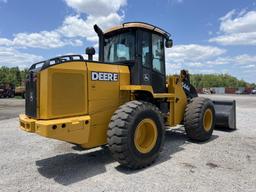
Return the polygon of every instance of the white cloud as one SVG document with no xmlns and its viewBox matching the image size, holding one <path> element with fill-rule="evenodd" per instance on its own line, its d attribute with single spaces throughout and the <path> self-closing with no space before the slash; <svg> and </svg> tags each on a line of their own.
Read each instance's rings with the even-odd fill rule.
<svg viewBox="0 0 256 192">
<path fill-rule="evenodd" d="M 239 16 L 235 17 L 236 11 L 235 13 L 234 10 L 228 13 L 227 14 L 227 15 L 222 18 L 221 17 L 220 31 L 227 33 L 242 33 L 255 32 L 256 30 L 256 11 L 242 12 L 238 13 L 238 15 Z"/>
<path fill-rule="evenodd" d="M 255 65 L 256 63 L 256 55 L 241 54 L 243 55 L 238 55 L 234 57 L 232 57 L 226 58 L 227 62 L 239 65 L 251 65 L 251 64 Z"/>
<path fill-rule="evenodd" d="M 244 66 L 252 65 L 256 65 L 256 55 L 241 54 L 241 55 L 232 56 L 217 57 L 216 59 L 205 62 L 209 65 L 232 65 L 236 67 L 240 67 L 244 68 Z"/>
<path fill-rule="evenodd" d="M 192 74 L 213 74 L 218 73 L 218 71 L 217 71 L 213 69 L 194 69 L 192 68 L 189 72 Z M 223 73 L 221 72 L 219 72 L 219 73 Z"/>
<path fill-rule="evenodd" d="M 25 33 L 20 33 L 16 35 L 13 41 L 14 45 L 19 46 L 31 47 L 38 48 L 57 48 L 62 47 L 68 45 L 76 46 L 80 46 L 82 45 L 82 41 L 77 39 L 67 39 L 63 38 L 60 34 L 55 31 L 49 31 L 51 32 L 45 31 L 43 31 L 39 33 L 33 33 L 29 34 Z"/>
<path fill-rule="evenodd" d="M 66 17 L 62 26 L 57 30 L 63 35 L 69 37 L 81 37 L 85 38 L 90 41 L 96 42 L 99 39 L 93 29 L 93 25 L 96 24 L 100 26 L 104 30 L 111 27 L 119 24 L 123 21 L 124 17 L 124 13 L 118 13 L 122 7 L 127 4 L 127 0 L 112 0 L 111 2 L 108 0 L 65 0 L 67 5 L 71 7 L 80 13 L 86 13 L 88 18 L 84 19 L 79 15 Z"/>
<path fill-rule="evenodd" d="M 256 68 L 256 65 L 250 64 L 251 65 L 246 65 L 242 67 L 248 69 L 255 68 Z"/>
<path fill-rule="evenodd" d="M 94 31 L 93 26 L 94 24 L 98 24 L 103 30 L 112 27 L 110 26 L 118 25 L 123 20 L 123 16 L 121 16 L 116 13 L 112 13 L 107 16 L 94 16 L 92 15 L 88 16 L 86 20 L 82 19 L 79 15 L 73 16 L 69 16 L 64 20 L 63 24 L 57 31 L 63 35 L 64 36 L 73 38 L 74 37 L 80 37 L 87 38 L 87 40 L 96 42 L 98 39 L 97 35 Z"/>
<path fill-rule="evenodd" d="M 38 48 L 57 48 L 62 47 L 67 45 L 76 46 L 81 46 L 83 43 L 80 38 L 85 38 L 90 41 L 97 42 L 98 40 L 97 34 L 94 32 L 93 25 L 98 24 L 103 30 L 111 27 L 117 25 L 122 22 L 124 15 L 121 16 L 116 13 L 112 13 L 107 16 L 95 16 L 89 15 L 85 20 L 78 15 L 72 16 L 67 16 L 60 27 L 52 31 L 43 31 L 36 33 L 19 33 L 15 35 L 13 39 L 0 38 L 0 45 L 3 46 L 27 47 Z"/>
<path fill-rule="evenodd" d="M 184 2 L 184 0 L 168 0 L 168 3 L 177 4 L 175 3 L 179 4 Z"/>
<path fill-rule="evenodd" d="M 184 62 L 191 61 L 193 62 L 200 61 L 214 57 L 224 54 L 226 51 L 225 49 L 221 49 L 217 47 L 211 46 L 206 46 L 195 44 L 189 44 L 187 45 L 179 45 L 175 46 L 171 49 L 167 49 L 166 58 L 167 56 L 167 61 Z"/>
<path fill-rule="evenodd" d="M 46 49 L 53 48 L 58 48 L 69 45 L 74 46 L 81 46 L 83 43 L 82 39 L 87 39 L 88 41 L 92 41 L 95 46 L 97 46 L 96 41 L 97 43 L 98 38 L 96 34 L 93 29 L 93 24 L 98 24 L 103 30 L 119 24 L 123 21 L 124 17 L 124 12 L 119 10 L 128 3 L 126 0 L 115 0 L 111 1 L 105 0 L 66 0 L 67 5 L 75 9 L 78 13 L 74 16 L 66 16 L 61 26 L 57 27 L 50 31 L 42 31 L 30 33 L 20 33 L 14 34 L 12 39 L 8 39 L 0 36 L 0 66 L 18 66 L 22 68 L 29 67 L 33 63 L 43 60 L 43 57 L 34 54 L 26 53 L 16 50 L 19 48 L 42 48 Z M 94 58 L 97 60 L 99 54 L 96 54 Z M 86 13 L 85 19 L 81 13 Z M 7 2 L 7 0 L 0 0 L 0 2 Z"/>
<path fill-rule="evenodd" d="M 195 44 L 189 44 L 187 45 L 177 45 L 170 49 L 166 49 L 166 70 L 168 74 L 175 74 L 173 73 L 179 74 L 181 69 L 187 69 L 191 74 L 200 73 L 229 73 L 234 75 L 240 78 L 246 79 L 251 82 L 255 81 L 255 77 L 245 77 L 246 71 L 250 70 L 256 72 L 256 55 L 243 54 L 234 56 L 226 56 L 226 50 L 213 46 L 207 46 Z"/>
<path fill-rule="evenodd" d="M 233 11 L 228 12 L 225 16 L 220 18 L 221 24 L 220 22 L 220 27 L 219 31 L 220 35 L 209 40 L 211 42 L 215 42 L 219 43 L 223 45 L 256 45 L 256 11 L 250 11 L 246 12 L 246 10 L 242 10 L 239 14 L 235 10 L 231 10 Z"/>
<path fill-rule="evenodd" d="M 57 48 L 62 47 L 67 45 L 76 46 L 80 46 L 82 45 L 82 41 L 78 39 L 63 38 L 58 32 L 54 31 L 42 31 L 38 33 L 21 33 L 15 34 L 13 39 L 12 40 L 4 38 L 0 38 L 0 45 L 3 46 L 10 46 L 20 48 L 24 48 L 28 47 L 35 48 L 45 48 L 43 49 L 52 48 Z"/>
<path fill-rule="evenodd" d="M 7 3 L 7 0 L 0 0 L 0 3 Z"/>
<path fill-rule="evenodd" d="M 43 60 L 43 57 L 41 56 L 36 55 L 27 53 L 23 53 L 13 48 L 0 47 L 0 66 L 4 66 L 13 67 L 18 66 L 22 68 L 28 67 L 32 64 L 39 61 Z"/>
<path fill-rule="evenodd" d="M 236 10 L 234 9 L 230 11 L 224 16 L 219 18 L 220 21 L 225 21 L 229 20 L 236 14 Z"/>
<path fill-rule="evenodd" d="M 166 63 L 167 73 L 179 73 L 179 71 L 183 68 L 191 70 L 192 70 L 193 73 L 195 71 L 194 67 L 198 69 L 202 67 L 203 68 L 210 64 L 206 62 L 208 62 L 215 59 L 219 56 L 224 54 L 226 51 L 225 49 L 221 49 L 217 47 L 211 46 L 207 46 L 195 44 L 190 44 L 186 45 L 177 45 L 170 49 L 166 49 Z"/>
<path fill-rule="evenodd" d="M 64 41 L 63 43 L 59 34 L 53 31 L 50 32 L 46 31 L 41 31 L 43 32 L 35 33 L 29 33 L 31 34 L 25 33 L 18 33 L 13 40 L 13 45 L 18 46 L 33 47 L 50 48 L 54 48 L 61 47 L 64 45 Z"/>
<path fill-rule="evenodd" d="M 12 45 L 12 41 L 8 39 L 4 38 L 0 38 L 0 45 L 3 45 L 8 46 Z"/>
<path fill-rule="evenodd" d="M 206 63 L 198 62 L 190 62 L 189 61 L 188 66 L 193 67 L 202 67 L 206 65 Z"/>
<path fill-rule="evenodd" d="M 122 6 L 126 5 L 126 0 L 112 0 L 110 4 L 108 0 L 101 0 L 97 1 L 91 0 L 66 0 L 66 3 L 71 7 L 80 12 L 87 13 L 87 17 L 84 19 L 81 15 L 69 16 L 66 17 L 63 22 L 62 25 L 51 31 L 44 31 L 32 33 L 21 33 L 15 34 L 13 39 L 0 38 L 0 46 L 10 46 L 20 48 L 25 48 L 29 47 L 34 48 L 42 48 L 46 49 L 51 48 L 58 48 L 63 47 L 68 45 L 75 46 L 82 46 L 83 42 L 84 41 L 80 40 L 85 38 L 89 41 L 93 41 L 95 43 L 98 39 L 97 34 L 94 32 L 93 27 L 94 24 L 98 24 L 103 30 L 119 24 L 123 21 L 124 17 L 124 13 L 120 14 L 118 12 Z"/>
<path fill-rule="evenodd" d="M 79 12 L 89 14 L 87 15 L 102 16 L 107 16 L 112 13 L 115 13 L 119 11 L 121 7 L 125 6 L 127 3 L 127 1 L 125 0 L 110 0 L 112 1 L 106 0 L 65 0 L 68 6 L 72 7 L 73 8 Z"/>
<path fill-rule="evenodd" d="M 216 42 L 223 45 L 256 45 L 256 32 L 251 32 L 253 33 L 238 33 L 223 35 L 216 37 L 210 39 L 209 42 Z"/>
</svg>

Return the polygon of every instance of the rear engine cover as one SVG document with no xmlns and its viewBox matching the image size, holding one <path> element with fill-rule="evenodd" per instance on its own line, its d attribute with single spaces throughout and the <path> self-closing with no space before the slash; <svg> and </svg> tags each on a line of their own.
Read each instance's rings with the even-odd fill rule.
<svg viewBox="0 0 256 192">
<path fill-rule="evenodd" d="M 40 119 L 48 119 L 64 117 L 83 115 L 87 114 L 87 68 L 85 62 L 68 62 L 62 64 L 56 65 L 41 71 L 40 76 Z"/>
</svg>

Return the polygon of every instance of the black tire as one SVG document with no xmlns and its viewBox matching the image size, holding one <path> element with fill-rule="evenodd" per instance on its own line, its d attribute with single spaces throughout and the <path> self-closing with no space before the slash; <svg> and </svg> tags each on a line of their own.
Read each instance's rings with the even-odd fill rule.
<svg viewBox="0 0 256 192">
<path fill-rule="evenodd" d="M 158 156 L 163 146 L 165 133 L 165 129 L 161 113 L 157 107 L 150 103 L 142 101 L 135 101 L 137 100 L 128 102 L 120 107 L 118 109 L 113 115 L 110 122 L 108 132 L 107 131 L 108 139 L 108 145 L 111 152 L 115 160 L 117 160 L 120 164 L 133 169 L 139 169 L 148 166 L 153 163 Z M 136 148 L 135 143 L 135 131 L 140 122 L 146 119 L 151 119 L 156 125 L 157 134 L 155 143 L 150 151 L 146 153 L 142 153 Z"/>
<path fill-rule="evenodd" d="M 184 122 L 185 131 L 186 131 L 188 137 L 193 140 L 200 141 L 205 141 L 209 139 L 212 135 L 215 124 L 215 113 L 214 106 L 211 100 L 207 98 L 200 97 L 196 97 L 191 100 L 191 101 L 187 106 L 185 111 Z M 208 125 L 209 126 L 205 126 L 204 122 L 205 114 L 207 113 L 211 113 L 208 111 L 211 111 L 212 117 L 212 119 Z"/>
</svg>

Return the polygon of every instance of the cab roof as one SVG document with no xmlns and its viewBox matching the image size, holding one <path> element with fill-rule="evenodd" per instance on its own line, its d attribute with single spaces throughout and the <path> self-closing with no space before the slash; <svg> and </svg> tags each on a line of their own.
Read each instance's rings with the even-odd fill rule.
<svg viewBox="0 0 256 192">
<path fill-rule="evenodd" d="M 104 34 L 108 34 L 122 29 L 135 28 L 141 28 L 156 32 L 162 35 L 167 39 L 169 39 L 170 35 L 169 33 L 162 29 L 158 27 L 151 24 L 146 23 L 142 22 L 126 22 L 128 23 L 124 23 L 120 25 L 113 27 L 107 30 L 106 30 Z"/>
</svg>

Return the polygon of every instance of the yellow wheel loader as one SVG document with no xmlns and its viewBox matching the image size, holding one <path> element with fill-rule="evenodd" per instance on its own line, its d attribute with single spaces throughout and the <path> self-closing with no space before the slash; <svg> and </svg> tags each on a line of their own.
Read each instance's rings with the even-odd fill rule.
<svg viewBox="0 0 256 192">
<path fill-rule="evenodd" d="M 231 129 L 236 129 L 235 114 L 235 101 L 212 101 L 206 98 L 198 97 L 195 88 L 190 84 L 188 71 L 184 70 L 178 75 L 169 76 L 166 80 L 165 48 L 170 48 L 173 44 L 169 33 L 162 29 L 150 24 L 139 22 L 129 22 L 110 29 L 104 32 L 95 24 L 94 29 L 99 38 L 99 61 L 93 61 L 94 48 L 87 48 L 88 59 L 86 60 L 80 55 L 67 55 L 54 58 L 34 64 L 30 67 L 26 83 L 26 98 L 25 113 L 19 116 L 21 129 L 46 137 L 64 141 L 81 146 L 86 149 L 107 145 L 116 160 L 123 165 L 135 169 L 143 168 L 151 164 L 158 156 L 164 143 L 165 130 L 180 125 L 184 125 L 188 138 L 198 141 L 204 141 L 210 138 L 215 126 L 227 127 Z"/>
</svg>

